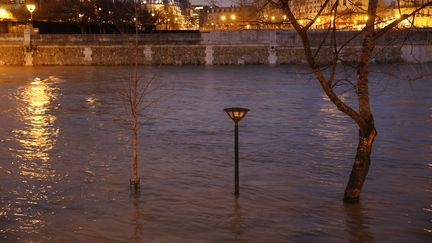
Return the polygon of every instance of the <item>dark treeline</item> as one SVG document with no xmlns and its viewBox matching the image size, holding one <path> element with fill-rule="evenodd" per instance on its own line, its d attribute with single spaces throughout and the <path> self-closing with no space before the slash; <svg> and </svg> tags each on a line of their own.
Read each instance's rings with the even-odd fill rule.
<svg viewBox="0 0 432 243">
<path fill-rule="evenodd" d="M 89 23 L 85 24 L 73 23 L 57 22 L 53 22 L 35 21 L 33 23 L 33 27 L 38 29 L 39 34 L 126 34 L 135 33 L 135 27 L 132 25 L 124 25 L 120 28 L 116 25 L 104 23 Z M 156 32 L 155 25 L 147 25 L 140 28 L 139 33 L 143 33 Z"/>
<path fill-rule="evenodd" d="M 41 0 L 35 1 L 36 9 L 33 14 L 34 27 L 39 28 L 41 33 L 96 33 L 100 34 L 119 33 L 134 33 L 136 20 L 138 23 L 139 32 L 150 32 L 155 30 L 154 24 L 158 16 L 150 13 L 144 6 L 133 0 L 117 0 L 115 1 L 105 0 L 85 1 L 75 0 Z M 18 21 L 27 21 L 29 13 L 24 5 L 15 5 L 9 10 L 16 16 Z"/>
</svg>

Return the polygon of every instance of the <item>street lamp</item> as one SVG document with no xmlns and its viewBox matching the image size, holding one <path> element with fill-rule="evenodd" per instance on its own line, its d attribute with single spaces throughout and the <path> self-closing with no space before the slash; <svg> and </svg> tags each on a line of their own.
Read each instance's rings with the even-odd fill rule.
<svg viewBox="0 0 432 243">
<path fill-rule="evenodd" d="M 26 6 L 28 11 L 30 12 L 31 16 L 30 21 L 32 21 L 32 15 L 36 8 L 35 4 L 27 4 Z"/>
<path fill-rule="evenodd" d="M 237 107 L 231 107 L 233 108 L 229 108 L 223 109 L 234 122 L 235 124 L 235 195 L 238 196 L 239 194 L 239 156 L 238 135 L 238 124 L 246 115 L 249 110 L 250 109 Z"/>
</svg>

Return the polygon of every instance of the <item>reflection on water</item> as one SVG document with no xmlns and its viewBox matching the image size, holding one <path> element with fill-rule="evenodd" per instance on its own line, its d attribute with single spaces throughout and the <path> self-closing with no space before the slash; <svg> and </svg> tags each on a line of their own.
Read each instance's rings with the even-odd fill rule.
<svg viewBox="0 0 432 243">
<path fill-rule="evenodd" d="M 423 210 L 426 214 L 430 216 L 429 220 L 430 224 L 428 225 L 429 227 L 424 228 L 424 231 L 429 234 L 432 234 L 432 203 L 428 204 Z M 429 163 L 427 166 L 428 171 L 429 169 L 430 179 L 431 183 L 425 188 L 425 194 L 432 194 L 432 163 Z M 431 144 L 430 149 L 432 152 L 432 146 Z M 432 155 L 430 159 L 432 160 Z M 431 137 L 432 139 L 432 136 Z"/>
<path fill-rule="evenodd" d="M 42 212 L 35 210 L 38 205 L 43 205 L 49 203 L 53 194 L 53 182 L 57 173 L 52 167 L 50 161 L 50 150 L 54 147 L 60 130 L 55 125 L 56 117 L 50 113 L 54 109 L 53 104 L 56 100 L 58 95 L 58 90 L 54 87 L 55 83 L 58 79 L 51 77 L 46 79 L 35 78 L 31 83 L 19 89 L 16 95 L 17 109 L 17 115 L 20 120 L 20 126 L 12 131 L 13 137 L 18 143 L 15 153 L 16 161 L 12 162 L 16 165 L 19 181 L 22 183 L 20 187 L 10 193 L 15 194 L 15 202 L 12 202 L 9 210 L 12 210 L 13 217 L 19 224 L 18 228 L 27 232 L 37 232 L 44 224 L 42 217 Z"/>
<path fill-rule="evenodd" d="M 22 146 L 22 150 L 17 156 L 23 160 L 30 161 L 37 159 L 45 162 L 49 160 L 49 156 L 48 152 L 52 149 L 55 143 L 59 131 L 57 127 L 52 126 L 57 118 L 48 112 L 53 108 L 51 104 L 57 98 L 56 89 L 52 87 L 51 79 L 41 80 L 39 78 L 35 78 L 30 84 L 20 91 L 17 98 L 24 104 L 18 108 L 18 112 L 20 115 L 25 128 L 12 131 Z M 37 178 L 44 177 L 44 175 L 32 170 L 29 168 L 24 168 L 21 171 L 22 175 L 26 174 Z"/>
<path fill-rule="evenodd" d="M 239 198 L 237 195 L 234 200 L 233 211 L 232 224 L 231 228 L 234 235 L 234 238 L 236 242 L 240 242 L 241 238 L 242 228 L 242 222 L 240 208 Z"/>
<path fill-rule="evenodd" d="M 376 242 L 368 226 L 370 223 L 366 221 L 365 210 L 362 205 L 344 205 L 344 209 L 346 213 L 346 229 L 349 234 L 349 240 L 351 243 L 366 242 Z"/>
<path fill-rule="evenodd" d="M 312 130 L 312 131 L 316 136 L 325 138 L 325 142 L 323 145 L 330 149 L 339 143 L 346 139 L 346 135 L 350 127 L 345 125 L 351 121 L 345 119 L 346 115 L 339 111 L 330 101 L 328 97 L 324 94 L 321 95 L 323 101 L 326 101 L 321 104 L 320 111 L 323 115 L 321 121 L 317 124 L 317 128 Z M 347 92 L 340 97 L 343 102 L 346 102 L 350 98 Z M 337 120 L 337 122 L 334 121 Z"/>
<path fill-rule="evenodd" d="M 429 215 L 430 215 L 430 226 L 424 229 L 426 233 L 432 234 L 432 203 L 427 206 L 428 207 L 423 208 L 424 211 Z M 431 182 L 427 188 L 426 186 L 425 193 L 428 194 L 432 194 L 432 176 L 430 176 L 430 182 Z M 432 175 L 432 156 L 430 156 L 430 163 L 427 164 L 427 170 L 428 168 L 430 172 L 428 173 Z M 429 118 L 429 122 L 432 127 L 432 107 L 430 107 L 429 110 L 430 113 Z M 432 155 L 432 143 L 430 143 L 429 148 L 430 149 Z M 429 141 L 432 141 L 432 134 L 430 135 L 429 136 Z"/>
<path fill-rule="evenodd" d="M 134 229 L 133 238 L 134 242 L 143 242 L 142 234 L 143 226 L 141 222 L 142 220 L 142 214 L 140 198 L 140 193 L 139 191 L 135 191 L 133 194 L 131 189 L 133 203 L 134 213 L 133 219 Z"/>
</svg>

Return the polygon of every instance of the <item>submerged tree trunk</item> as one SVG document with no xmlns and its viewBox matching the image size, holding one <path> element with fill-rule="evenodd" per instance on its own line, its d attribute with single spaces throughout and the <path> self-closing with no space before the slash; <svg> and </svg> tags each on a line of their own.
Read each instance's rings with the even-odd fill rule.
<svg viewBox="0 0 432 243">
<path fill-rule="evenodd" d="M 357 71 L 357 94 L 359 114 L 361 119 L 356 122 L 359 126 L 359 140 L 355 160 L 344 195 L 344 202 L 351 203 L 355 203 L 359 202 L 361 191 L 367 176 L 371 160 L 372 145 L 377 134 L 374 123 L 369 95 L 369 67 L 372 53 L 375 47 L 375 40 L 374 36 L 375 32 L 375 21 L 378 2 L 377 0 L 370 0 L 368 6 L 368 18 L 364 32 L 362 48 L 362 51 Z"/>
<path fill-rule="evenodd" d="M 368 126 L 364 129 L 359 129 L 359 140 L 355 159 L 349 179 L 348 183 L 345 190 L 344 197 L 344 202 L 349 203 L 355 203 L 359 202 L 360 196 L 362 189 L 364 183 L 366 179 L 371 161 L 371 157 L 372 147 L 374 140 L 377 135 L 377 133 L 373 123 L 373 118 L 372 121 L 368 123 Z"/>
<path fill-rule="evenodd" d="M 134 122 L 133 141 L 133 183 L 135 187 L 136 190 L 139 184 L 138 170 L 137 157 L 137 133 L 136 118 L 134 118 Z"/>
<path fill-rule="evenodd" d="M 138 116 L 138 108 L 140 101 L 139 92 L 138 63 L 138 22 L 137 7 L 135 4 L 135 66 L 135 72 L 133 86 L 133 97 L 132 104 L 133 126 L 133 184 L 136 191 L 139 187 L 140 181 L 138 175 L 137 151 L 138 145 L 138 120 L 137 122 Z"/>
</svg>

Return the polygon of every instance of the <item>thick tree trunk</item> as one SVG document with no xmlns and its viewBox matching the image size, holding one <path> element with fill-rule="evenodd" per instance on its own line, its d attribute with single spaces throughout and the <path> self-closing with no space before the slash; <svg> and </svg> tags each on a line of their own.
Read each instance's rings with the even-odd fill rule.
<svg viewBox="0 0 432 243">
<path fill-rule="evenodd" d="M 375 46 L 375 41 L 374 37 L 375 31 L 375 22 L 378 0 L 369 0 L 368 9 L 368 18 L 364 32 L 362 48 L 362 52 L 360 56 L 360 60 L 357 72 L 357 88 L 359 112 L 361 119 L 355 120 L 359 126 L 359 141 L 355 160 L 344 195 L 344 202 L 349 203 L 355 203 L 359 202 L 361 191 L 367 175 L 371 161 L 372 146 L 377 133 L 374 124 L 369 96 L 369 82 L 368 78 L 371 56 Z"/>
<path fill-rule="evenodd" d="M 338 85 L 335 77 L 337 76 L 336 66 L 340 58 L 339 53 L 349 41 L 345 43 L 340 47 L 334 46 L 334 59 L 330 74 L 327 80 L 317 60 L 317 52 L 312 50 L 310 40 L 307 31 L 314 25 L 325 8 L 331 6 L 333 11 L 337 12 L 337 2 L 333 5 L 330 0 L 325 0 L 317 15 L 310 21 L 303 25 L 299 23 L 290 8 L 289 1 L 280 1 L 281 6 L 284 11 L 302 40 L 307 62 L 313 70 L 316 77 L 328 97 L 339 110 L 351 117 L 359 127 L 359 141 L 355 160 L 345 192 L 344 197 L 344 202 L 354 203 L 358 202 L 360 197 L 361 191 L 367 175 L 371 161 L 371 157 L 372 145 L 377 134 L 374 124 L 369 96 L 369 82 L 368 78 L 371 56 L 375 46 L 375 25 L 378 0 L 368 0 L 368 18 L 365 27 L 362 31 L 363 39 L 362 50 L 357 71 L 357 78 L 356 91 L 358 102 L 358 112 L 344 102 L 337 93 L 335 89 Z M 319 47 L 318 51 L 325 42 L 323 41 Z M 337 31 L 335 26 L 332 31 Z"/>
<path fill-rule="evenodd" d="M 377 133 L 372 121 L 369 125 L 367 129 L 360 129 L 359 134 L 359 141 L 356 155 L 355 160 L 344 195 L 344 202 L 349 203 L 355 203 L 359 202 L 361 191 L 367 175 L 371 161 L 371 157 L 372 147 L 374 140 L 377 135 Z"/>
</svg>

